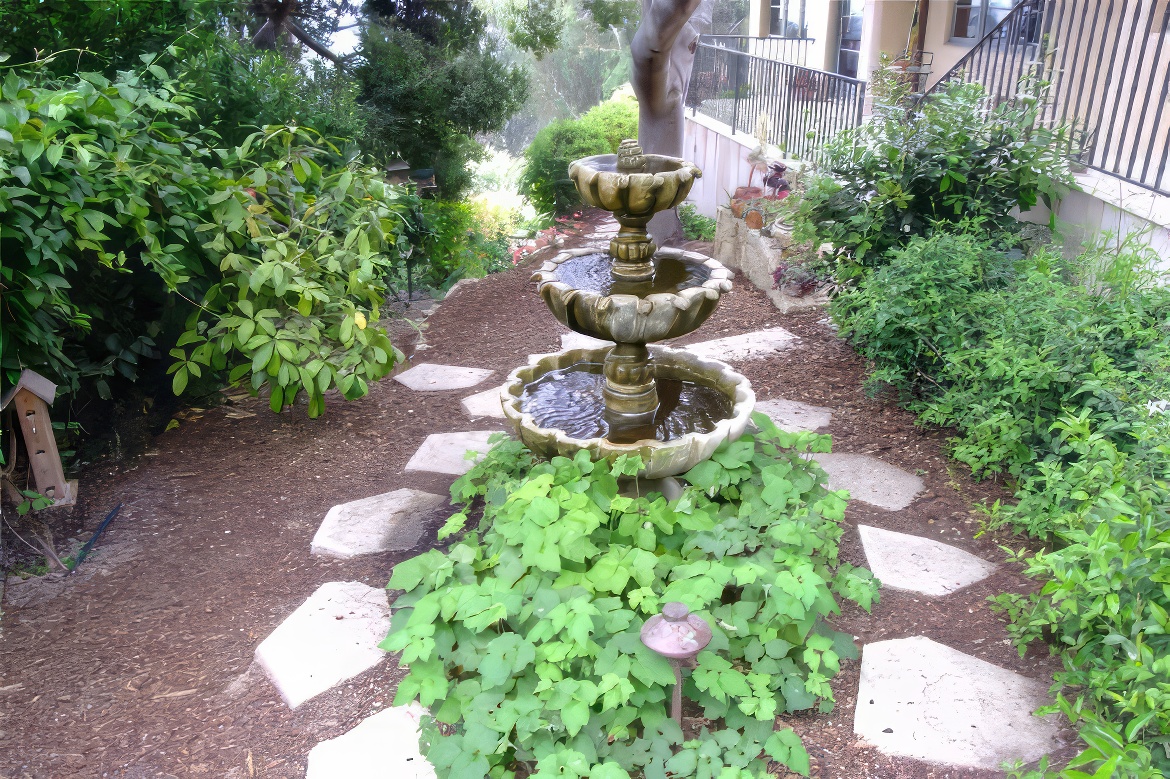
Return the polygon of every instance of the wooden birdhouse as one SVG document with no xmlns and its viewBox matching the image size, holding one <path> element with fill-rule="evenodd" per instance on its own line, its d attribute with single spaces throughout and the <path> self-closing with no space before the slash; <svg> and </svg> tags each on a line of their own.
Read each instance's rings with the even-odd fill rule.
<svg viewBox="0 0 1170 779">
<path fill-rule="evenodd" d="M 15 405 L 15 413 L 21 429 L 37 492 L 54 500 L 54 506 L 67 506 L 76 504 L 77 492 L 77 480 L 66 481 L 52 426 L 48 406 L 55 401 L 56 385 L 37 373 L 26 369 L 22 373 L 18 382 L 0 400 L 0 410 L 5 410 L 11 405 Z"/>
</svg>

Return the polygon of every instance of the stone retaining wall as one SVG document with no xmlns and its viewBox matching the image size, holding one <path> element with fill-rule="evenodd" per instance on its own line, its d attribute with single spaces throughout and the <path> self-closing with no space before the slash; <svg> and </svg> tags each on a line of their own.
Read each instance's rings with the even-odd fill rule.
<svg viewBox="0 0 1170 779">
<path fill-rule="evenodd" d="M 760 230 L 750 229 L 742 219 L 734 217 L 728 208 L 719 206 L 716 217 L 717 223 L 713 249 L 713 257 L 727 267 L 735 271 L 765 293 L 781 312 L 820 305 L 827 301 L 827 297 L 820 293 L 812 293 L 802 297 L 795 297 L 773 287 L 773 272 L 784 259 L 784 249 L 792 241 L 787 233 L 778 233 L 770 238 L 762 235 Z"/>
</svg>

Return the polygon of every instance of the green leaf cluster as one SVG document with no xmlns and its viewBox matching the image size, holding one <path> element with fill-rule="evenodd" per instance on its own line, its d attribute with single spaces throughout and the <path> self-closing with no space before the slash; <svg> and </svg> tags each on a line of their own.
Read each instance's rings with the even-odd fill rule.
<svg viewBox="0 0 1170 779">
<path fill-rule="evenodd" d="M 919 104 L 909 95 L 909 85 L 886 63 L 872 81 L 874 105 L 873 119 L 826 142 L 824 160 L 799 199 L 797 237 L 818 246 L 828 241 L 837 251 L 842 279 L 858 276 L 863 268 L 884 264 L 887 251 L 904 245 L 913 237 L 928 234 L 935 224 L 978 218 L 1001 228 L 1013 224 L 1012 210 L 1026 211 L 1042 200 L 1047 206 L 1073 183 L 1066 157 L 1069 147 L 1067 127 L 1050 127 L 1038 122 L 1048 84 L 1031 79 L 1021 80 L 1015 100 L 995 104 L 978 83 L 949 82 Z"/>
<path fill-rule="evenodd" d="M 237 148 L 218 148 L 215 135 L 180 128 L 192 115 L 181 87 L 149 54 L 143 72 L 124 72 L 112 81 L 95 72 L 60 81 L 36 81 L 9 71 L 0 88 L 0 245 L 5 296 L 0 333 L 4 382 L 12 382 L 23 367 L 34 367 L 71 391 L 96 376 L 98 393 L 109 396 L 108 376 L 135 378 L 139 357 L 157 357 L 154 339 L 178 310 L 190 313 L 184 327 L 170 329 L 173 387 L 177 394 L 207 371 L 230 371 L 231 380 L 249 379 L 254 390 L 268 386 L 274 411 L 290 404 L 304 391 L 311 416 L 324 411 L 323 393 L 335 386 L 348 398 L 360 397 L 401 358 L 377 318 L 387 279 L 412 249 L 404 227 L 417 197 L 385 184 L 377 170 L 355 163 L 307 128 L 273 126 L 252 134 Z"/>
<path fill-rule="evenodd" d="M 954 429 L 951 454 L 980 474 L 1008 474 L 1018 502 L 989 508 L 987 527 L 1022 530 L 1040 539 L 1041 551 L 1015 555 L 1041 584 L 1037 593 L 999 595 L 994 604 L 1011 618 L 1010 631 L 1022 653 L 1034 640 L 1047 642 L 1062 655 L 1064 670 L 1056 675 L 1060 697 L 1048 711 L 1062 712 L 1078 724 L 1087 749 L 1058 775 L 1072 779 L 1089 776 L 1147 777 L 1170 772 L 1170 441 L 1170 415 L 1160 410 L 1170 395 L 1170 290 L 1148 283 L 1151 253 L 1126 240 L 1110 253 L 1094 247 L 1073 262 L 1048 247 L 1023 253 L 1007 234 L 987 234 L 983 224 L 959 224 L 960 234 L 938 231 L 885 254 L 883 265 L 862 278 L 855 291 L 836 298 L 831 310 L 842 331 L 872 363 L 874 386 L 893 386 L 923 421 Z"/>
<path fill-rule="evenodd" d="M 845 505 L 844 494 L 827 491 L 824 472 L 807 458 L 810 452 L 827 450 L 828 437 L 783 433 L 758 414 L 759 433 L 729 443 L 685 476 L 688 486 L 675 501 L 642 489 L 634 476 L 643 465 L 637 456 L 595 463 L 585 452 L 537 463 L 518 442 L 503 443 L 452 488 L 453 499 L 469 507 L 451 518 L 441 534 L 464 534 L 446 553 L 435 550 L 397 565 L 388 586 L 403 593 L 395 600 L 391 631 L 382 648 L 399 653 L 409 672 L 399 685 L 396 705 L 418 699 L 448 731 L 433 723 L 424 730 L 425 752 L 442 777 L 530 775 L 534 777 L 764 777 L 765 755 L 807 776 L 808 756 L 793 731 L 772 732 L 776 715 L 833 706 L 829 681 L 844 657 L 857 657 L 851 640 L 824 622 L 839 610 L 836 594 L 869 605 L 877 586 L 868 572 L 837 564 L 837 547 Z M 679 601 L 711 623 L 714 638 L 685 682 L 685 693 L 714 725 L 688 740 L 667 714 L 672 668 L 640 642 L 639 629 L 667 601 Z M 483 507 L 476 527 L 465 531 L 472 510 Z"/>
</svg>

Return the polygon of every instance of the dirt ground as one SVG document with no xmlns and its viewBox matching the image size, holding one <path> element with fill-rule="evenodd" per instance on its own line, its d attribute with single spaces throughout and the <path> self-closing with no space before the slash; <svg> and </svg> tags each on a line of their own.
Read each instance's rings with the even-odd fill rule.
<svg viewBox="0 0 1170 779">
<path fill-rule="evenodd" d="M 310 539 L 332 505 L 403 487 L 446 492 L 450 478 L 402 471 L 407 460 L 430 432 L 503 429 L 502 420 L 468 420 L 458 402 L 474 390 L 418 394 L 387 378 L 357 403 L 331 397 L 325 417 L 310 421 L 301 407 L 273 416 L 261 400 L 245 399 L 210 411 L 156 438 L 143 457 L 95 464 L 81 472 L 81 503 L 74 513 L 89 534 L 115 503 L 124 506 L 90 560 L 66 580 L 34 580 L 8 588 L 0 640 L 0 777 L 15 779 L 217 777 L 302 777 L 307 753 L 317 742 L 339 735 L 390 703 L 400 673 L 392 659 L 291 711 L 251 661 L 256 646 L 322 583 L 342 580 L 384 585 L 394 564 L 433 545 L 443 513 L 433 515 L 417 549 L 338 561 L 309 556 Z M 978 525 L 972 505 L 1004 496 L 994 485 L 976 482 L 944 457 L 945 433 L 924 429 L 888 399 L 871 399 L 861 390 L 866 366 L 833 332 L 819 308 L 782 315 L 744 279 L 705 326 L 679 344 L 780 325 L 801 337 L 798 346 L 769 360 L 739 364 L 761 399 L 781 397 L 833 408 L 834 450 L 873 454 L 923 477 L 928 491 L 905 511 L 887 512 L 851 503 L 841 557 L 865 565 L 855 526 L 860 522 L 946 541 L 999 563 L 1004 557 L 994 538 L 972 539 Z M 528 276 L 550 250 L 543 250 L 514 270 L 459 287 L 425 323 L 420 336 L 408 325 L 397 326 L 398 342 L 414 361 L 492 368 L 496 384 L 531 354 L 558 350 L 562 328 L 546 310 Z M 986 598 L 1031 586 L 1010 564 L 991 577 L 943 600 L 885 591 L 870 615 L 849 607 L 835 624 L 865 642 L 920 634 L 1034 678 L 1049 681 L 1056 663 L 1042 653 L 1019 658 Z M 814 777 L 849 779 L 983 779 L 1000 773 L 932 766 L 911 760 L 883 758 L 851 732 L 859 663 L 849 662 L 834 682 L 838 704 L 833 713 L 790 718 L 812 754 Z"/>
</svg>

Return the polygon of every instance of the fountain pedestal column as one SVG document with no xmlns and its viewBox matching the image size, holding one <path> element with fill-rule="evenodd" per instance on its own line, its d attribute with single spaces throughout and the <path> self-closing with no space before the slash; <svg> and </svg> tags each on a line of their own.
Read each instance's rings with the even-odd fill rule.
<svg viewBox="0 0 1170 779">
<path fill-rule="evenodd" d="M 654 372 L 649 352 L 645 344 L 618 343 L 607 353 L 604 364 L 605 385 L 603 391 L 605 403 L 605 418 L 610 427 L 612 437 L 623 440 L 637 440 L 641 438 L 653 438 L 654 419 L 659 403 Z"/>
</svg>

